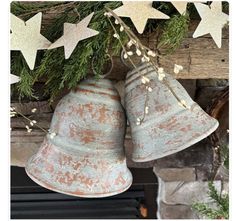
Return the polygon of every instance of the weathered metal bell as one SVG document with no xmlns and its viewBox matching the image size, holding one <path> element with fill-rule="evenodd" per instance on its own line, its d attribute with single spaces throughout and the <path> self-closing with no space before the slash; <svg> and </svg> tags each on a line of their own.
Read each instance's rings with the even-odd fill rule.
<svg viewBox="0 0 236 221">
<path fill-rule="evenodd" d="M 137 162 L 144 162 L 164 157 L 182 150 L 190 146 L 211 134 L 218 126 L 218 121 L 210 116 L 201 109 L 199 105 L 192 100 L 186 91 L 179 82 L 170 75 L 165 73 L 165 80 L 169 86 L 168 86 L 158 79 L 158 73 L 154 67 L 146 63 L 144 63 L 127 74 L 125 86 L 125 106 L 128 119 L 130 123 L 133 147 L 132 159 Z M 147 87 L 141 81 L 142 74 L 150 80 L 149 85 L 152 89 L 148 94 L 148 100 L 146 99 L 147 91 Z M 137 119 L 141 119 L 143 117 L 146 100 L 148 107 L 148 113 L 141 124 L 137 126 Z M 171 91 L 170 86 L 179 99 L 186 102 L 187 108 L 180 104 Z"/>
<path fill-rule="evenodd" d="M 124 140 L 126 124 L 126 120 L 123 108 L 120 103 L 120 98 L 111 81 L 106 79 L 96 80 L 89 79 L 80 83 L 77 88 L 64 97 L 58 104 L 55 110 L 50 127 L 50 134 L 47 135 L 39 151 L 28 162 L 26 166 L 26 172 L 35 182 L 44 187 L 65 194 L 83 197 L 104 197 L 114 195 L 122 192 L 129 188 L 132 182 L 132 176 L 126 164 L 126 159 L 124 153 Z M 55 137 L 51 136 L 55 133 Z"/>
</svg>

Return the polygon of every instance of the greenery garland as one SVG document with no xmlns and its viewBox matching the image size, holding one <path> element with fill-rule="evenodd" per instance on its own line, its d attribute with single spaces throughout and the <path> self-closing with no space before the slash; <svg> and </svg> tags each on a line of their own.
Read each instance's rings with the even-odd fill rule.
<svg viewBox="0 0 236 221">
<path fill-rule="evenodd" d="M 78 16 L 75 15 L 71 16 L 69 12 L 75 9 L 79 11 L 81 19 L 85 17 L 95 10 L 95 14 L 89 26 L 93 29 L 97 30 L 101 33 L 92 39 L 85 40 L 79 43 L 69 60 L 65 60 L 63 48 L 38 52 L 35 70 L 31 71 L 28 67 L 21 53 L 19 52 L 12 52 L 11 59 L 11 72 L 20 75 L 21 79 L 17 86 L 20 96 L 34 96 L 33 85 L 42 78 L 46 79 L 45 86 L 45 93 L 50 95 L 51 101 L 65 86 L 69 88 L 75 87 L 80 80 L 87 76 L 92 58 L 94 61 L 95 76 L 97 77 L 102 73 L 102 69 L 108 58 L 106 54 L 108 49 L 112 46 L 114 55 L 118 53 L 120 49 L 120 45 L 114 41 L 110 26 L 104 15 L 105 10 L 104 7 L 104 2 L 77 2 L 71 8 L 67 8 L 58 18 L 57 17 L 50 28 L 49 26 L 47 31 L 44 35 L 52 41 L 58 38 L 62 33 L 62 27 L 65 22 L 69 22 L 73 23 L 78 20 Z M 20 2 L 14 2 L 12 5 L 12 12 L 19 16 L 20 15 L 29 13 L 33 6 L 33 3 L 26 6 Z M 35 4 L 36 8 L 34 10 L 49 8 L 56 3 L 45 3 L 43 6 Z M 121 2 L 106 2 L 112 9 L 120 6 Z M 126 35 L 121 35 L 123 41 L 125 41 Z"/>
<path fill-rule="evenodd" d="M 94 75 L 97 79 L 103 73 L 103 69 L 109 59 L 107 55 L 108 49 L 111 56 L 119 55 L 121 49 L 121 45 L 113 36 L 113 32 L 108 20 L 104 15 L 105 11 L 105 6 L 114 9 L 122 5 L 122 2 L 92 1 L 84 2 L 11 2 L 11 12 L 22 19 L 26 20 L 39 12 L 46 12 L 52 9 L 62 8 L 65 10 L 55 18 L 50 26 L 46 28 L 44 36 L 53 42 L 62 35 L 63 25 L 66 21 L 72 23 L 78 22 L 78 14 L 72 13 L 75 9 L 79 14 L 80 20 L 87 16 L 92 12 L 96 12 L 95 13 L 88 27 L 99 31 L 99 35 L 95 36 L 91 39 L 84 40 L 79 43 L 69 59 L 65 60 L 63 47 L 51 50 L 38 51 L 35 70 L 31 71 L 28 67 L 22 55 L 19 51 L 11 51 L 11 73 L 20 76 L 21 80 L 16 86 L 20 97 L 24 96 L 37 98 L 33 89 L 34 83 L 42 79 L 45 81 L 44 90 L 45 94 L 50 96 L 52 101 L 62 89 L 66 88 L 70 89 L 76 86 L 80 80 L 86 77 L 93 68 Z M 153 7 L 158 9 L 172 17 L 166 21 L 162 20 L 156 21 L 150 20 L 146 27 L 145 33 L 149 33 L 158 30 L 163 29 L 158 48 L 165 47 L 168 53 L 172 52 L 178 47 L 188 31 L 189 17 L 188 13 L 181 16 L 170 2 L 154 2 Z M 128 41 L 126 34 L 121 32 L 119 37 L 124 44 Z M 132 22 L 128 19 L 123 19 L 129 27 L 133 27 Z M 191 13 L 193 3 L 188 4 L 189 13 Z M 93 62 L 93 67 L 90 66 Z"/>
</svg>

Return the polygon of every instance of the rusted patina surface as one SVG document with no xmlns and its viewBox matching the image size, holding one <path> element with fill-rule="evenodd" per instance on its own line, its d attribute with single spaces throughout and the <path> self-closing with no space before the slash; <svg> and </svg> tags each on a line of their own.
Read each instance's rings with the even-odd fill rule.
<svg viewBox="0 0 236 221">
<path fill-rule="evenodd" d="M 188 109 L 179 104 L 176 98 L 168 88 L 168 87 L 158 80 L 158 75 L 153 67 L 147 64 L 143 64 L 127 74 L 126 81 L 125 105 L 128 119 L 130 123 L 132 138 L 134 149 L 132 156 L 132 159 L 137 162 L 144 162 L 164 157 L 182 150 L 190 146 L 211 134 L 218 126 L 218 121 L 210 116 L 202 110 L 200 106 L 192 100 L 186 91 L 179 82 L 167 73 L 165 78 L 167 82 L 178 96 L 180 100 L 184 100 L 189 108 Z M 144 111 L 146 95 L 146 86 L 141 81 L 141 75 L 144 75 L 150 79 L 150 86 L 154 89 L 150 93 L 148 102 L 149 112 L 145 117 L 144 122 L 140 125 L 136 125 L 137 118 L 142 118 Z"/>
<path fill-rule="evenodd" d="M 72 91 L 59 102 L 54 113 L 50 128 L 50 133 L 57 133 L 53 140 L 49 134 L 48 134 L 37 154 L 31 158 L 26 166 L 26 172 L 33 180 L 42 186 L 55 191 L 71 195 L 83 197 L 102 197 L 114 195 L 122 192 L 129 188 L 132 182 L 132 176 L 126 164 L 126 159 L 124 153 L 124 139 L 126 124 L 126 120 L 123 108 L 119 102 L 120 98 L 110 80 L 85 80 L 73 91 Z"/>
</svg>

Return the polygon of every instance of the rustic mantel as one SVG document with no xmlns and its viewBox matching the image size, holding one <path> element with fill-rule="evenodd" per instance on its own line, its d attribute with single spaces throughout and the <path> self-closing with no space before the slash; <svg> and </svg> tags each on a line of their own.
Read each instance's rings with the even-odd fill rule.
<svg viewBox="0 0 236 221">
<path fill-rule="evenodd" d="M 180 47 L 173 53 L 169 55 L 159 59 L 160 65 L 164 67 L 167 72 L 173 73 L 174 64 L 178 64 L 183 66 L 184 70 L 174 77 L 181 79 L 207 79 L 211 78 L 224 79 L 229 79 L 229 28 L 227 27 L 223 28 L 222 37 L 222 48 L 218 48 L 213 40 L 209 34 L 195 39 L 192 36 L 194 31 L 198 25 L 200 21 L 198 20 L 191 20 L 189 27 L 189 31 L 187 37 L 183 41 Z M 54 25 L 55 19 L 57 16 L 65 10 L 65 7 L 58 8 L 43 12 L 42 25 L 42 33 L 44 34 L 47 27 Z M 110 76 L 110 78 L 120 80 L 125 78 L 126 74 L 130 69 L 122 63 L 120 57 L 114 57 L 114 67 Z M 140 35 L 136 33 L 141 40 L 144 44 L 154 50 L 156 50 L 158 39 L 159 33 L 153 33 L 145 35 Z M 76 13 L 72 11 L 71 13 Z M 161 53 L 164 51 L 160 51 Z"/>
</svg>

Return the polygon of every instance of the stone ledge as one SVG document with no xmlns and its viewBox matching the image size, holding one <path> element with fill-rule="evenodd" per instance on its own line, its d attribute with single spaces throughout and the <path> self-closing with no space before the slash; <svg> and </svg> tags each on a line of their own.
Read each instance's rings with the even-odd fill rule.
<svg viewBox="0 0 236 221">
<path fill-rule="evenodd" d="M 191 208 L 194 203 L 203 203 L 207 205 L 211 208 L 216 209 L 217 207 L 216 203 L 210 198 L 208 194 L 209 190 L 208 186 L 208 182 L 197 181 L 191 182 L 165 182 L 159 178 L 159 191 L 157 201 L 158 206 L 157 217 L 159 219 L 207 219 L 204 215 L 198 213 Z M 229 183 L 221 181 L 214 181 L 214 185 L 219 194 L 225 194 L 229 193 Z"/>
<path fill-rule="evenodd" d="M 197 219 L 199 218 L 196 213 L 192 210 L 191 206 L 183 205 L 169 205 L 161 201 L 159 205 L 159 210 L 157 214 L 157 218 L 160 219 L 187 219 L 185 218 L 192 219 Z"/>
<path fill-rule="evenodd" d="M 177 181 L 182 181 L 186 182 L 195 181 L 196 179 L 196 173 L 195 168 L 163 168 L 159 170 L 155 167 L 154 166 L 154 170 L 153 168 L 155 174 L 164 181 L 166 182 Z"/>
<path fill-rule="evenodd" d="M 211 203 L 212 199 L 208 197 L 208 182 L 197 181 L 193 182 L 183 182 L 179 181 L 173 182 L 166 182 L 162 181 L 159 177 L 158 182 L 159 180 L 159 196 L 160 200 L 167 204 L 172 205 L 180 204 L 187 205 L 192 205 L 192 204 L 197 202 L 206 203 Z M 214 184 L 216 188 L 219 193 L 221 192 L 221 181 L 214 181 Z"/>
<path fill-rule="evenodd" d="M 208 167 L 209 172 L 211 170 L 213 159 L 213 153 L 212 148 L 207 139 L 203 139 L 203 140 L 197 143 L 190 147 L 186 148 L 186 149 L 179 152 L 159 159 L 155 161 L 155 165 L 153 165 L 159 169 L 164 168 L 173 168 L 194 167 L 203 167 L 201 166 Z"/>
</svg>

